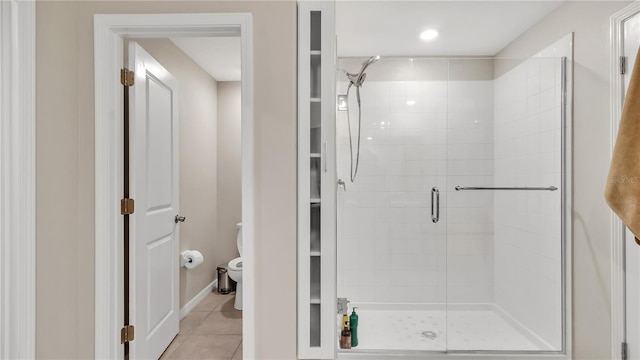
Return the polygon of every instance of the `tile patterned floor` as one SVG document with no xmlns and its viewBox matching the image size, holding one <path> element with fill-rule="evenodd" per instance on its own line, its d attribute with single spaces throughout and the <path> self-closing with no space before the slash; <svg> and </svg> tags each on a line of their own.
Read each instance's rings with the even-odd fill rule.
<svg viewBox="0 0 640 360">
<path fill-rule="evenodd" d="M 179 333 L 162 355 L 160 360 L 174 360 L 178 359 L 201 360 L 231 360 L 242 359 L 242 311 L 235 310 L 233 306 L 235 294 L 224 295 L 214 292 L 206 298 L 184 318 L 181 320 Z"/>
</svg>

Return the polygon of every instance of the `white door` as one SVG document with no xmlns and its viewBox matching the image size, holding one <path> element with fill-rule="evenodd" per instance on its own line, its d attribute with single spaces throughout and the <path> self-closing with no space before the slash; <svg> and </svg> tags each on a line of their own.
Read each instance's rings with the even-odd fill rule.
<svg viewBox="0 0 640 360">
<path fill-rule="evenodd" d="M 628 359 L 640 359 L 640 307 L 637 305 L 640 304 L 640 246 L 635 243 L 634 236 L 631 232 L 627 230 L 625 235 L 625 263 L 626 285 L 626 296 L 625 300 L 626 306 L 626 329 L 627 349 Z M 627 64 L 627 70 L 624 76 L 624 92 L 626 93 L 640 43 L 640 14 L 637 14 L 624 23 L 623 34 L 624 38 L 623 54 L 626 58 Z"/>
<path fill-rule="evenodd" d="M 177 81 L 160 64 L 136 43 L 130 42 L 129 47 L 129 68 L 135 70 L 135 82 L 130 91 L 131 165 L 131 194 L 135 201 L 135 211 L 132 219 L 131 236 L 131 322 L 135 327 L 135 340 L 131 343 L 132 359 L 158 359 L 179 331 L 179 271 L 178 228 L 174 218 L 178 213 L 178 146 Z"/>
</svg>

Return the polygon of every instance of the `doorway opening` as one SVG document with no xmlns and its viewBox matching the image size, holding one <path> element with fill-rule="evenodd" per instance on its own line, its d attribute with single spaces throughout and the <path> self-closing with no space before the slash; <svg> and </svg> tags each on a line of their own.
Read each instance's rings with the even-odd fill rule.
<svg viewBox="0 0 640 360">
<path fill-rule="evenodd" d="M 634 237 L 615 213 L 611 212 L 611 270 L 612 274 L 611 297 L 612 310 L 611 323 L 611 359 L 637 359 L 640 355 L 640 328 L 638 321 L 640 313 L 634 306 L 640 297 L 640 288 L 637 283 L 640 276 L 640 262 Z M 611 34 L 611 152 L 615 144 L 625 96 L 628 88 L 640 41 L 640 4 L 635 2 L 613 15 L 610 22 Z"/>
<path fill-rule="evenodd" d="M 157 14 L 153 15 L 95 15 L 96 148 L 96 309 L 95 354 L 97 358 L 122 358 L 123 348 L 120 344 L 120 332 L 123 316 L 123 229 L 123 220 L 117 205 L 122 197 L 123 147 L 123 127 L 121 117 L 123 106 L 121 84 L 112 74 L 118 74 L 123 66 L 125 39 L 153 42 L 179 37 L 200 38 L 239 38 L 242 81 L 239 87 L 241 102 L 241 141 L 241 212 L 243 239 L 243 284 L 244 292 L 242 333 L 247 335 L 242 344 L 244 354 L 251 358 L 254 353 L 253 240 L 253 144 L 252 81 L 252 59 L 251 14 Z M 192 298 L 181 288 L 183 315 L 194 307 L 199 297 L 206 296 L 213 284 L 209 284 Z M 132 356 L 137 358 L 134 339 L 132 349 Z M 227 262 L 232 259 L 215 259 L 214 262 Z M 131 289 L 133 298 L 135 298 L 135 289 Z M 146 334 L 135 334 L 138 338 Z M 177 259 L 179 254 L 171 254 Z M 179 214 L 189 218 L 187 214 Z"/>
</svg>

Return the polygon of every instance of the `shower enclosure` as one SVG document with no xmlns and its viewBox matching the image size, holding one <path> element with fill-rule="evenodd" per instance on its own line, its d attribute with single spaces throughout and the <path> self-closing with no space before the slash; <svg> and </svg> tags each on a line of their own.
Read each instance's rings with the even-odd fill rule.
<svg viewBox="0 0 640 360">
<path fill-rule="evenodd" d="M 360 89 L 362 118 L 359 169 L 355 181 L 350 181 L 349 131 L 346 111 L 336 111 L 337 176 L 346 185 L 337 189 L 337 297 L 347 298 L 359 314 L 359 346 L 340 353 L 473 352 L 560 353 L 565 350 L 565 262 L 566 120 L 567 66 L 565 58 L 499 59 L 383 58 L 367 69 L 367 79 Z M 354 95 L 349 98 L 351 133 L 356 142 L 358 108 Z M 339 58 L 338 69 L 357 70 L 366 58 Z M 342 70 L 336 74 L 337 94 L 345 94 L 349 83 Z"/>
</svg>

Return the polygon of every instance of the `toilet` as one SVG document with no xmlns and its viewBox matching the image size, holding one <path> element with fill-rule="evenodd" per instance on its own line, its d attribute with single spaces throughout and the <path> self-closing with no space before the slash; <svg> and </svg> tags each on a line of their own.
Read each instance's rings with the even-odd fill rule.
<svg viewBox="0 0 640 360">
<path fill-rule="evenodd" d="M 243 295 L 242 286 L 242 223 L 238 223 L 236 226 L 238 231 L 237 234 L 237 246 L 240 256 L 232 260 L 228 264 L 228 271 L 229 277 L 237 283 L 234 307 L 237 310 L 242 310 L 242 293 Z"/>
</svg>

